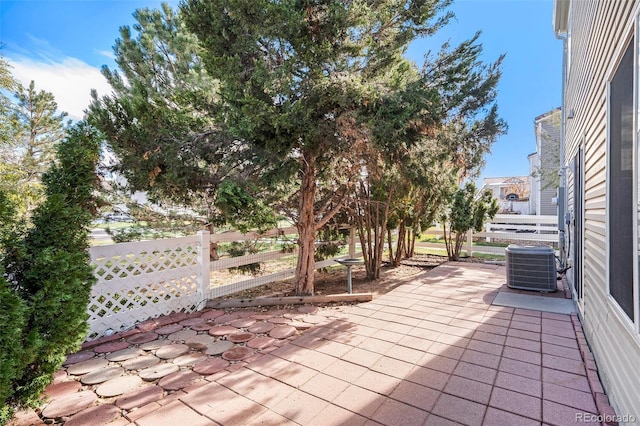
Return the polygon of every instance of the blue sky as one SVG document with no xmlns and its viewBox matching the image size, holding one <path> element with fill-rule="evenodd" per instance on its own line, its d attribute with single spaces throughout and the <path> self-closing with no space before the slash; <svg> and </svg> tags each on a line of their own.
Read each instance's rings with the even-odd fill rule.
<svg viewBox="0 0 640 426">
<path fill-rule="evenodd" d="M 535 151 L 534 118 L 560 105 L 562 41 L 556 39 L 552 28 L 553 0 L 457 0 L 450 8 L 457 16 L 446 28 L 427 41 L 418 41 L 411 46 L 406 54 L 420 65 L 426 50 L 437 51 L 440 45 L 449 39 L 454 45 L 473 36 L 477 30 L 483 31 L 480 40 L 484 47 L 483 60 L 491 63 L 504 53 L 503 76 L 499 86 L 498 106 L 500 114 L 509 126 L 509 131 L 494 144 L 490 155 L 486 157 L 486 165 L 481 177 L 521 176 L 530 174 L 527 155 Z M 13 66 L 13 74 L 25 84 L 34 79 L 37 87 L 53 92 L 61 109 L 78 119 L 88 104 L 90 88 L 96 88 L 100 94 L 106 94 L 109 89 L 99 73 L 99 68 L 104 65 L 114 68 L 112 48 L 120 26 L 133 24 L 132 12 L 139 7 L 159 8 L 160 1 L 124 0 L 0 0 L 0 39 L 3 45 L 2 53 Z M 169 1 L 171 5 L 177 6 L 177 1 Z"/>
</svg>

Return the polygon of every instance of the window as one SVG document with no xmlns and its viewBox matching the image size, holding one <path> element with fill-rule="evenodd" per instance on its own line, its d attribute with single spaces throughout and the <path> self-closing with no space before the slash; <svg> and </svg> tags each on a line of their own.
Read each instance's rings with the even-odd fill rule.
<svg viewBox="0 0 640 426">
<path fill-rule="evenodd" d="M 634 101 L 633 90 L 634 68 L 634 42 L 632 38 L 609 84 L 609 172 L 608 181 L 609 261 L 609 293 L 630 319 L 634 320 L 633 276 L 634 252 L 633 234 L 634 230 L 633 177 L 633 115 Z"/>
</svg>

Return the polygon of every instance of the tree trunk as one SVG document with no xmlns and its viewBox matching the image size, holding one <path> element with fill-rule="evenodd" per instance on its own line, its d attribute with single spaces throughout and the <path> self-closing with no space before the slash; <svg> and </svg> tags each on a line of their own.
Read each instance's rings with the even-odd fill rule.
<svg viewBox="0 0 640 426">
<path fill-rule="evenodd" d="M 392 231 L 391 229 L 387 229 L 387 236 L 388 244 L 389 258 L 392 263 L 394 263 L 394 251 L 392 241 Z"/>
<path fill-rule="evenodd" d="M 400 220 L 398 228 L 398 233 L 396 245 L 396 250 L 395 257 L 390 256 L 390 259 L 394 267 L 398 267 L 401 263 L 402 258 L 405 257 L 406 249 L 405 242 L 406 232 L 406 228 L 405 224 L 403 220 Z"/>
<path fill-rule="evenodd" d="M 314 295 L 315 249 L 315 224 L 314 203 L 316 187 L 316 172 L 314 163 L 312 158 L 305 156 L 299 199 L 299 217 L 297 225 L 299 237 L 299 250 L 295 274 L 295 291 L 296 295 Z"/>
<path fill-rule="evenodd" d="M 410 227 L 410 232 L 407 233 L 406 253 L 406 257 L 405 258 L 409 259 L 413 257 L 415 253 L 415 246 L 416 234 L 414 229 Z"/>
</svg>

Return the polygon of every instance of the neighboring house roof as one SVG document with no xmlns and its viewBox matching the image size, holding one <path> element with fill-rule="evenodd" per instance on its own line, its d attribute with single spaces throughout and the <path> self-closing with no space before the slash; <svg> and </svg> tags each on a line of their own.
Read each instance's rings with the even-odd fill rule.
<svg viewBox="0 0 640 426">
<path fill-rule="evenodd" d="M 528 183 L 528 176 L 519 176 L 517 177 L 508 177 L 486 178 L 483 181 L 483 186 L 495 186 L 508 185 L 515 184 Z"/>
<path fill-rule="evenodd" d="M 554 109 L 535 117 L 534 121 L 536 122 L 544 120 L 551 117 L 552 116 L 556 113 L 561 111 L 561 109 L 562 108 L 558 107 Z"/>
</svg>

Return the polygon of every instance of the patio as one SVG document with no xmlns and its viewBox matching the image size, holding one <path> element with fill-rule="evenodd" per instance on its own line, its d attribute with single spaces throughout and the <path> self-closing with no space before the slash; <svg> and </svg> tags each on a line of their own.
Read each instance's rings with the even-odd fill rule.
<svg viewBox="0 0 640 426">
<path fill-rule="evenodd" d="M 316 308 L 311 306 L 273 311 L 245 310 L 229 313 L 213 310 L 164 317 L 138 325 L 136 330 L 91 342 L 78 354 L 71 355 L 48 392 L 50 401 L 41 414 L 46 419 L 73 425 L 104 424 L 121 425 L 243 425 L 250 424 L 355 425 L 362 424 L 417 425 L 463 424 L 470 425 L 562 425 L 578 423 L 598 424 L 614 413 L 602 388 L 577 315 L 491 304 L 499 296 L 509 304 L 514 300 L 503 296 L 536 297 L 506 288 L 504 266 L 449 262 L 402 284 L 390 292 L 365 304 Z M 23 412 L 15 419 L 14 424 L 44 424 L 35 412 Z M 564 297 L 566 289 L 544 297 L 558 301 Z"/>
</svg>

